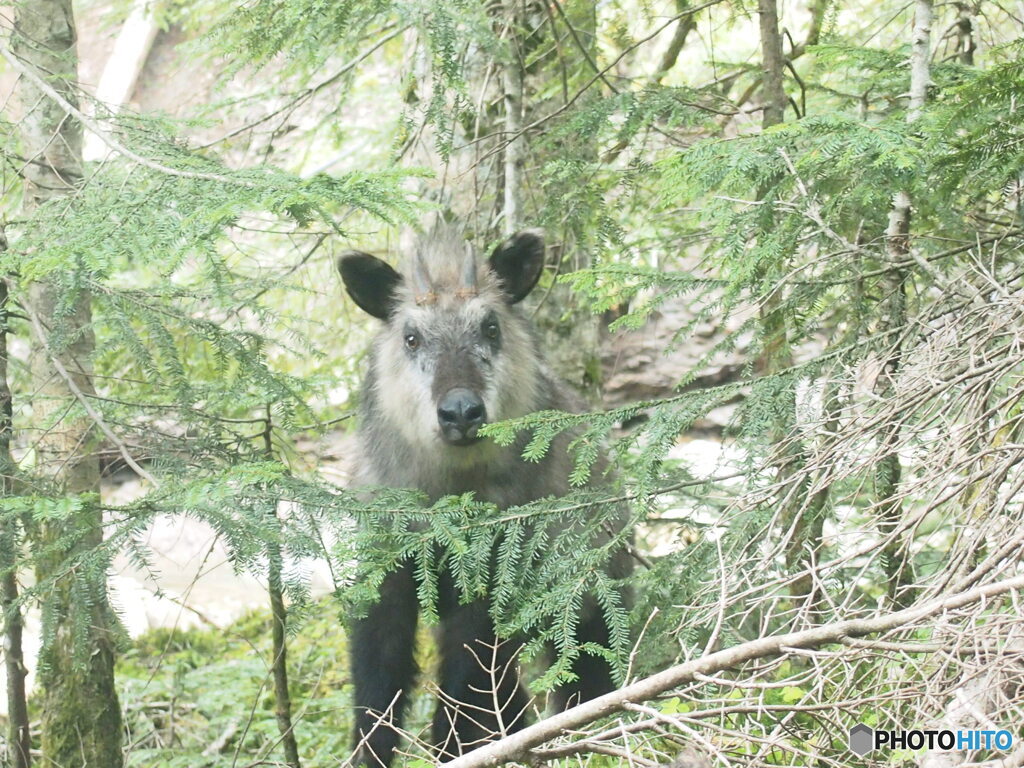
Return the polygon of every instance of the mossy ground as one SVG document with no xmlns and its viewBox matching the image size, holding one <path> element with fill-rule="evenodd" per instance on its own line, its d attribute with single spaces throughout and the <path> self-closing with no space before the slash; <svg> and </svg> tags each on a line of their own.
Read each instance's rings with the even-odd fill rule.
<svg viewBox="0 0 1024 768">
<path fill-rule="evenodd" d="M 117 657 L 116 676 L 125 729 L 125 768 L 237 768 L 256 765 L 281 765 L 280 735 L 274 715 L 270 665 L 271 649 L 269 610 L 257 610 L 222 629 L 155 629 L 137 638 Z M 348 648 L 342 610 L 328 598 L 311 606 L 293 624 L 287 653 L 294 722 L 303 768 L 337 768 L 350 754 L 352 690 L 349 677 Z M 421 683 L 432 679 L 438 661 L 431 627 L 420 626 L 417 661 L 424 674 L 411 702 L 406 724 L 410 732 L 426 736 L 436 700 Z M 424 755 L 398 760 L 395 767 L 424 768 L 434 764 Z M 31 718 L 37 722 L 43 702 L 38 692 L 30 700 Z M 618 764 L 615 759 L 590 756 L 587 765 L 597 768 Z M 531 664 L 534 676 L 540 668 Z"/>
<path fill-rule="evenodd" d="M 127 765 L 137 768 L 225 768 L 281 759 L 277 724 L 274 717 L 270 669 L 270 616 L 265 610 L 251 613 L 225 629 L 155 630 L 141 636 L 119 660 L 117 672 L 128 737 Z M 295 728 L 304 768 L 335 767 L 350 754 L 351 704 L 347 641 L 340 609 L 328 601 L 317 604 L 290 636 L 288 661 Z M 408 724 L 417 731 L 429 722 L 432 698 L 420 689 L 413 700 Z M 432 667 L 433 646 L 429 631 L 423 630 L 420 643 L 420 665 L 425 669 Z"/>
</svg>

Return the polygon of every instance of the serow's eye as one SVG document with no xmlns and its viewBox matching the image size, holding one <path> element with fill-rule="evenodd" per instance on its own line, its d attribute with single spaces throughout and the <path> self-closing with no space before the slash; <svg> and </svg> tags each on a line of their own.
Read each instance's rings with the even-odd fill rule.
<svg viewBox="0 0 1024 768">
<path fill-rule="evenodd" d="M 414 333 L 408 333 L 404 338 L 405 345 L 408 350 L 413 351 L 417 350 L 419 347 L 421 342 L 419 336 Z"/>
<path fill-rule="evenodd" d="M 497 323 L 493 322 L 487 322 L 483 328 L 484 337 L 492 341 L 497 339 L 499 335 L 499 328 Z"/>
</svg>

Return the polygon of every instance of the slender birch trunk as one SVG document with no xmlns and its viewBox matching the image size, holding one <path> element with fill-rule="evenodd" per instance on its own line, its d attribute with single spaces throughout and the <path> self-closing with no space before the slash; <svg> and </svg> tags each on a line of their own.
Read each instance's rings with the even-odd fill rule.
<svg viewBox="0 0 1024 768">
<path fill-rule="evenodd" d="M 522 227 L 522 180 L 521 175 L 523 166 L 525 138 L 522 134 L 523 126 L 523 101 L 524 79 L 522 66 L 518 54 L 517 36 L 520 25 L 519 8 L 516 0 L 507 0 L 505 10 L 510 54 L 502 67 L 505 145 L 504 151 L 503 230 L 506 235 L 512 235 Z"/>
<path fill-rule="evenodd" d="M 885 237 L 886 254 L 892 269 L 887 288 L 887 305 L 883 325 L 890 338 L 891 349 L 880 378 L 880 397 L 892 397 L 902 359 L 900 335 L 907 323 L 907 284 L 910 273 L 901 266 L 906 260 L 910 250 L 911 198 L 907 190 L 899 190 L 894 195 Z M 882 454 L 875 471 L 876 495 L 878 499 L 881 531 L 891 539 L 884 552 L 890 599 L 898 606 L 908 605 L 913 595 L 906 587 L 907 573 L 906 550 L 897 532 L 903 516 L 903 505 L 899 495 L 902 472 L 899 459 L 900 424 L 893 423 L 882 437 L 881 446 Z M 932 0 L 916 0 L 910 66 L 910 88 L 907 122 L 912 125 L 919 117 L 924 107 L 930 76 L 930 38 L 932 18 Z"/>
</svg>

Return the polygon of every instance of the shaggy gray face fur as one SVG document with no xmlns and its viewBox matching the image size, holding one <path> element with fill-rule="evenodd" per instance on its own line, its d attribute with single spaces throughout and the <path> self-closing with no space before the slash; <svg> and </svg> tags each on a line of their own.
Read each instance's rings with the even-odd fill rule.
<svg viewBox="0 0 1024 768">
<path fill-rule="evenodd" d="M 516 465 L 518 456 L 478 437 L 478 429 L 487 422 L 515 418 L 540 409 L 571 406 L 541 360 L 529 322 L 515 306 L 535 285 L 543 267 L 544 245 L 539 232 L 523 231 L 500 245 L 486 262 L 480 263 L 457 229 L 442 226 L 421 239 L 403 275 L 372 255 L 354 252 L 342 256 L 338 265 L 348 293 L 361 308 L 385 322 L 374 342 L 370 369 L 363 392 L 361 436 L 364 459 L 359 480 L 363 483 L 419 488 L 434 496 L 473 490 L 498 503 L 513 501 L 486 492 L 479 482 L 492 474 L 487 467 Z"/>
</svg>

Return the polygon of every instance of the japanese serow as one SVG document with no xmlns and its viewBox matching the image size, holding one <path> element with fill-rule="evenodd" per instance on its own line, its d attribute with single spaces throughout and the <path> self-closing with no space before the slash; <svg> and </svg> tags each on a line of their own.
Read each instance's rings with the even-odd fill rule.
<svg viewBox="0 0 1024 768">
<path fill-rule="evenodd" d="M 337 264 L 348 293 L 359 307 L 384 322 L 374 341 L 361 401 L 359 462 L 355 485 L 421 489 L 431 500 L 472 491 L 477 499 L 504 508 L 567 492 L 572 462 L 566 451 L 571 434 L 558 438 L 540 463 L 522 460 L 523 441 L 503 448 L 477 434 L 484 424 L 547 409 L 578 411 L 580 403 L 553 375 L 542 358 L 531 323 L 517 305 L 535 286 L 544 266 L 544 241 L 538 231 L 521 231 L 502 244 L 481 264 L 459 230 L 441 225 L 419 240 L 404 276 L 378 258 L 358 251 L 344 254 Z M 512 643 L 498 644 L 487 600 L 461 604 L 450 576 L 443 576 L 439 601 L 440 692 L 431 735 L 439 757 L 457 755 L 504 731 L 521 729 L 528 702 L 515 674 Z M 350 641 L 358 762 L 387 767 L 392 761 L 409 693 L 415 679 L 414 644 L 418 610 L 416 582 L 411 563 L 385 577 L 378 602 L 352 624 Z M 606 661 L 581 653 L 573 670 L 579 679 L 556 692 L 561 707 L 611 690 L 611 672 Z M 609 630 L 595 600 L 582 611 L 576 641 L 609 646 Z M 612 557 L 608 575 L 621 579 L 631 571 L 630 556 L 624 551 Z M 483 658 L 507 674 L 494 675 L 480 662 Z"/>
</svg>

